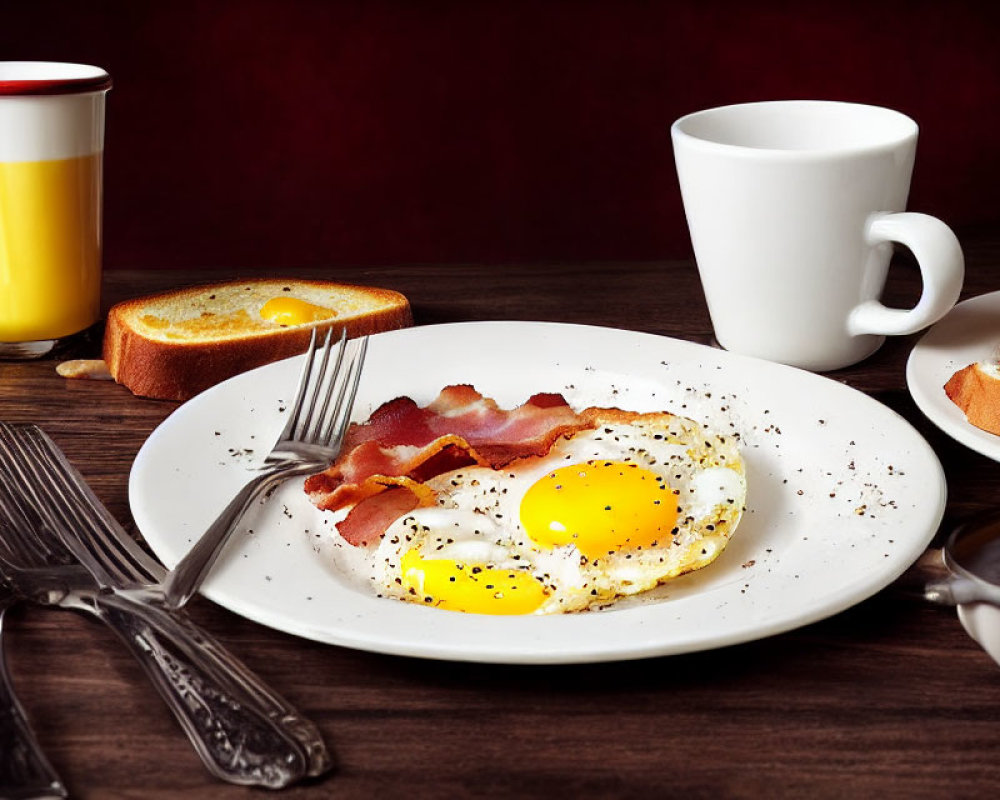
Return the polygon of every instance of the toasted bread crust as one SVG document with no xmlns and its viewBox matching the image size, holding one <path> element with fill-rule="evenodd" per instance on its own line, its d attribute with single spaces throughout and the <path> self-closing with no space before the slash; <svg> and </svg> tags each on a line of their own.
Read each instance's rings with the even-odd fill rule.
<svg viewBox="0 0 1000 800">
<path fill-rule="evenodd" d="M 337 292 L 361 292 L 371 301 L 373 308 L 357 314 L 347 314 L 330 319 L 291 327 L 249 331 L 244 335 L 215 339 L 203 335 L 195 341 L 154 339 L 137 330 L 136 321 L 151 301 L 184 300 L 187 296 L 233 285 L 255 285 L 279 282 L 256 279 L 185 288 L 129 300 L 112 307 L 107 318 L 103 346 L 103 357 L 113 378 L 137 395 L 160 399 L 183 401 L 238 373 L 304 352 L 313 329 L 324 332 L 331 327 L 335 333 L 346 327 L 349 338 L 410 326 L 413 321 L 409 301 L 401 294 L 387 289 L 353 286 L 313 280 L 281 280 L 281 286 L 309 286 L 329 290 L 330 306 L 336 308 Z"/>
<path fill-rule="evenodd" d="M 978 363 L 969 365 L 955 372 L 943 387 L 947 395 L 965 414 L 970 424 L 994 434 L 1000 435 L 1000 379 L 986 372 Z"/>
</svg>

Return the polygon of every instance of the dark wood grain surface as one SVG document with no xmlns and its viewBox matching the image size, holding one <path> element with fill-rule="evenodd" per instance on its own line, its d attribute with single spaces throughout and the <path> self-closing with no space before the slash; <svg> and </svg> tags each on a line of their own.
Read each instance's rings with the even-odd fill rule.
<svg viewBox="0 0 1000 800">
<path fill-rule="evenodd" d="M 611 664 L 531 667 L 436 662 L 366 653 L 305 641 L 252 623 L 197 597 L 189 613 L 319 725 L 339 764 L 335 772 L 317 783 L 285 790 L 288 798 L 441 797 L 774 797 L 996 797 L 1000 786 L 1000 669 L 964 634 L 952 610 L 928 605 L 913 593 L 917 570 L 845 613 L 786 634 L 711 652 Z M 209 776 L 133 661 L 104 628 L 72 613 L 29 607 L 11 614 L 9 656 L 19 692 L 47 753 L 76 798 L 227 798 L 261 796 L 261 792 L 222 785 Z M 711 328 L 692 262 L 634 264 L 411 267 L 295 271 L 398 289 L 410 297 L 418 324 L 487 319 L 539 319 L 620 327 L 711 343 Z M 0 419 L 40 423 L 63 448 L 118 519 L 135 533 L 126 498 L 131 461 L 149 433 L 177 405 L 137 398 L 111 382 L 63 381 L 54 370 L 61 356 L 31 363 L 0 363 Z M 916 336 L 893 339 L 864 364 L 831 375 L 877 398 L 909 420 L 932 443 L 946 470 L 950 500 L 938 541 L 955 522 L 1000 503 L 1000 466 L 945 437 L 917 411 L 905 387 L 904 365 Z M 150 291 L 211 279 L 268 271 L 114 271 L 105 277 L 105 304 Z M 1000 230 L 963 233 L 968 269 L 965 297 L 1000 288 Z M 892 268 L 886 299 L 907 304 L 918 294 L 918 272 L 904 256 Z"/>
</svg>

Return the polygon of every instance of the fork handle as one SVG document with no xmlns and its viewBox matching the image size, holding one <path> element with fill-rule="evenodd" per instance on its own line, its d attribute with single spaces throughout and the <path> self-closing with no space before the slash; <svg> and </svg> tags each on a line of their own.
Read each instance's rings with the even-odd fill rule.
<svg viewBox="0 0 1000 800">
<path fill-rule="evenodd" d="M 209 772 L 230 783 L 281 788 L 306 777 L 315 776 L 329 769 L 332 761 L 317 730 L 216 641 L 190 621 L 183 612 L 173 612 L 114 593 L 79 592 L 80 608 L 97 616 L 113 630 L 135 656 L 187 734 Z"/>
<path fill-rule="evenodd" d="M 37 800 L 41 798 L 66 798 L 68 794 L 57 774 L 45 756 L 31 728 L 24 710 L 16 696 L 6 662 L 3 644 L 3 629 L 4 615 L 11 602 L 5 598 L 0 598 L 0 788 L 7 800 Z"/>
<path fill-rule="evenodd" d="M 316 471 L 327 465 L 312 463 L 281 464 L 267 468 L 257 474 L 238 492 L 191 549 L 169 573 L 162 585 L 162 603 L 169 608 L 181 608 L 198 589 L 217 559 L 229 537 L 251 505 L 271 487 L 292 476 Z"/>
</svg>

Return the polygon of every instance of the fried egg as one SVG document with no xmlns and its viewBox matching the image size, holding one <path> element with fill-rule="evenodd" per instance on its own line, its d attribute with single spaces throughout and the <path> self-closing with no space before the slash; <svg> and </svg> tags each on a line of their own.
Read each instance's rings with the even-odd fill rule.
<svg viewBox="0 0 1000 800">
<path fill-rule="evenodd" d="M 745 468 L 734 437 L 711 432 L 695 421 L 666 413 L 641 414 L 611 409 L 587 409 L 596 426 L 558 440 L 545 456 L 521 459 L 501 469 L 473 466 L 438 475 L 425 483 L 437 496 L 436 505 L 408 513 L 389 526 L 370 564 L 377 593 L 446 610 L 485 614 L 551 614 L 607 605 L 618 597 L 644 592 L 680 574 L 706 566 L 721 554 L 741 518 L 746 494 Z"/>
</svg>

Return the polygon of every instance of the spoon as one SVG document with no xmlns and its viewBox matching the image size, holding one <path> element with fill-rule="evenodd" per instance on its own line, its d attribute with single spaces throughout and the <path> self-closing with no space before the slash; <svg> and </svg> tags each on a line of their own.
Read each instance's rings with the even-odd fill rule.
<svg viewBox="0 0 1000 800">
<path fill-rule="evenodd" d="M 957 527 L 948 538 L 942 550 L 942 558 L 947 571 L 945 577 L 928 583 L 924 589 L 924 597 L 933 602 L 956 606 L 960 622 L 971 637 L 1000 665 L 1000 511 L 977 518 Z"/>
</svg>

